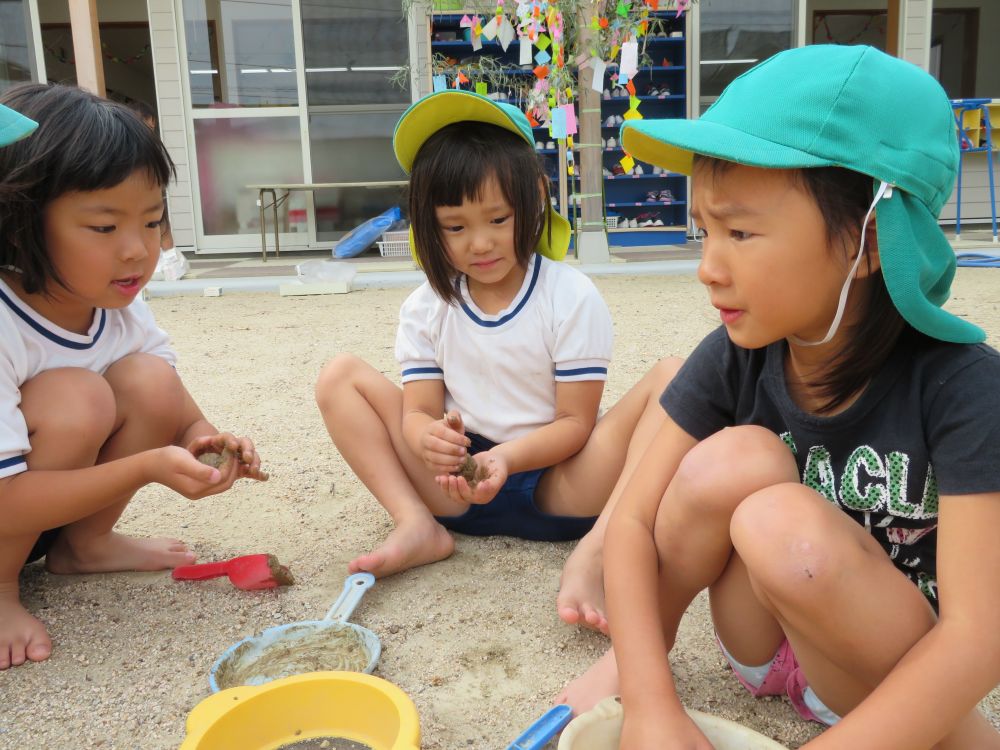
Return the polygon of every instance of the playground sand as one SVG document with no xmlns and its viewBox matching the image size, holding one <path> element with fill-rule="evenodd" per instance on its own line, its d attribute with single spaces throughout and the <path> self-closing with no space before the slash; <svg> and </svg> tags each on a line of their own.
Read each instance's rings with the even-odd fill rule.
<svg viewBox="0 0 1000 750">
<path fill-rule="evenodd" d="M 336 352 L 355 352 L 395 380 L 398 376 L 392 350 L 398 309 L 409 288 L 303 298 L 252 294 L 156 299 L 151 304 L 160 324 L 171 333 L 180 356 L 179 371 L 206 414 L 218 427 L 254 438 L 272 479 L 266 485 L 242 481 L 226 495 L 190 502 L 157 485 L 140 491 L 119 526 L 135 535 L 172 535 L 190 542 L 203 562 L 254 552 L 274 553 L 293 570 L 297 584 L 274 591 L 240 592 L 223 579 L 196 583 L 172 581 L 166 572 L 58 577 L 33 564 L 21 576 L 25 604 L 49 626 L 56 647 L 50 660 L 0 673 L 0 747 L 175 748 L 183 738 L 185 716 L 208 692 L 207 670 L 222 651 L 245 636 L 274 624 L 321 617 L 341 590 L 349 559 L 379 543 L 390 529 L 389 519 L 332 448 L 312 398 L 318 369 Z M 459 537 L 456 554 L 446 561 L 384 579 L 364 599 L 351 619 L 379 633 L 385 648 L 377 673 L 396 683 L 412 697 L 420 713 L 425 749 L 503 748 L 548 706 L 565 682 L 582 672 L 609 644 L 603 636 L 560 623 L 554 609 L 560 570 L 571 545 Z M 617 339 L 604 405 L 612 404 L 662 355 L 685 355 L 719 321 L 695 277 L 683 276 L 608 277 L 596 280 L 613 313 Z M 688 706 L 736 720 L 795 748 L 817 731 L 798 719 L 786 701 L 751 699 L 732 677 L 714 643 L 703 596 L 684 621 L 673 661 L 681 696 Z M 949 308 L 986 327 L 991 345 L 1000 347 L 1000 270 L 960 269 Z M 992 720 L 1000 725 L 1000 689 L 983 703 Z"/>
</svg>

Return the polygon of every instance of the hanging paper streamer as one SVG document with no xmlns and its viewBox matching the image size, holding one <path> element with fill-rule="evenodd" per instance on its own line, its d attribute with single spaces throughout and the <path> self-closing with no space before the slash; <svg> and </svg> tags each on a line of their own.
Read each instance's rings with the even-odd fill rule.
<svg viewBox="0 0 1000 750">
<path fill-rule="evenodd" d="M 433 88 L 434 92 L 442 91 L 448 89 L 447 79 L 444 74 L 433 75 Z"/>
</svg>

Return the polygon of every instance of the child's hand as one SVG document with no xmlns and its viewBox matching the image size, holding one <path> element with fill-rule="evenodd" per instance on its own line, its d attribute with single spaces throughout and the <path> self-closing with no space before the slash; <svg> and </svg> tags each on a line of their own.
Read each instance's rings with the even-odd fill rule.
<svg viewBox="0 0 1000 750">
<path fill-rule="evenodd" d="M 640 714 L 630 717 L 626 714 L 623 724 L 620 741 L 618 746 L 619 750 L 646 750 L 654 747 L 663 750 L 713 750 L 713 746 L 693 721 L 687 715 L 682 713 L 673 721 L 665 718 L 660 712 L 652 714 Z"/>
<path fill-rule="evenodd" d="M 150 471 L 152 481 L 165 485 L 189 499 L 194 500 L 222 492 L 229 488 L 239 476 L 239 469 L 236 461 L 231 461 L 220 469 L 199 461 L 191 451 L 177 446 L 167 446 L 150 452 L 153 464 Z"/>
<path fill-rule="evenodd" d="M 189 444 L 188 449 L 194 457 L 201 457 L 207 454 L 215 454 L 221 457 L 210 461 L 202 457 L 202 462 L 209 461 L 210 465 L 215 465 L 224 474 L 228 474 L 227 469 L 230 463 L 234 464 L 237 470 L 235 478 L 249 478 L 267 482 L 269 475 L 260 469 L 260 459 L 251 440 L 245 437 L 239 438 L 229 433 L 220 433 L 216 435 L 197 438 Z"/>
<path fill-rule="evenodd" d="M 465 456 L 472 441 L 465 436 L 461 417 L 457 412 L 453 411 L 445 415 L 444 419 L 431 422 L 424 432 L 421 438 L 422 457 L 426 466 L 436 475 L 447 474 L 457 470 Z"/>
<path fill-rule="evenodd" d="M 438 484 L 453 500 L 471 504 L 486 504 L 493 500 L 505 483 L 509 474 L 506 460 L 501 453 L 490 451 L 477 454 L 472 457 L 478 465 L 477 476 L 484 473 L 486 477 L 478 480 L 472 488 L 464 476 L 452 474 L 443 474 L 436 477 Z"/>
</svg>

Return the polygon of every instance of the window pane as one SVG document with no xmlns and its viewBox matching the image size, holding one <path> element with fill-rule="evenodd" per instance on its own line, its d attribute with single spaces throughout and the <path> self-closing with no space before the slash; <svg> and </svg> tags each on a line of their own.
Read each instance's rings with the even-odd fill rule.
<svg viewBox="0 0 1000 750">
<path fill-rule="evenodd" d="M 204 235 L 248 234 L 259 232 L 259 211 L 256 204 L 258 193 L 245 186 L 267 182 L 298 183 L 304 181 L 298 117 L 253 118 L 210 118 L 193 120 L 197 153 Z M 300 191 L 292 193 L 279 210 L 279 227 L 281 231 L 305 231 L 305 194 Z"/>
<path fill-rule="evenodd" d="M 367 0 L 363 3 L 302 3 L 303 38 L 308 100 L 311 105 L 394 103 L 410 103 L 409 83 L 403 89 L 388 81 L 408 60 L 407 24 L 399 0 Z"/>
<path fill-rule="evenodd" d="M 700 0 L 701 42 L 700 91 L 702 111 L 716 99 L 730 82 L 757 63 L 778 52 L 793 47 L 793 0 Z"/>
<path fill-rule="evenodd" d="M 393 155 L 392 144 L 393 129 L 403 109 L 390 111 L 311 114 L 309 120 L 311 152 L 314 179 L 318 182 L 367 182 L 407 179 Z M 385 189 L 352 188 L 315 191 L 317 239 L 326 240 L 334 238 L 394 205 L 401 205 L 402 187 Z"/>
<path fill-rule="evenodd" d="M 33 67 L 29 43 L 30 37 L 26 21 L 26 0 L 0 0 L 0 93 L 16 83 L 33 80 Z"/>
<path fill-rule="evenodd" d="M 296 105 L 298 101 L 295 70 L 291 0 L 183 0 L 183 7 L 192 103 L 197 108 L 220 106 L 254 107 Z"/>
</svg>

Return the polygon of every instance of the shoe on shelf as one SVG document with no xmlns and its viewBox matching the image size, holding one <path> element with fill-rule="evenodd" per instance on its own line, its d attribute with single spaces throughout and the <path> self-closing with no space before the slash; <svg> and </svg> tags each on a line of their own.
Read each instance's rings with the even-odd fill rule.
<svg viewBox="0 0 1000 750">
<path fill-rule="evenodd" d="M 621 176 L 625 174 L 625 171 L 621 164 L 617 163 L 612 166 L 611 171 L 613 176 Z"/>
<path fill-rule="evenodd" d="M 655 97 L 659 95 L 659 90 L 656 86 L 651 86 L 645 94 L 645 96 L 651 97 Z"/>
<path fill-rule="evenodd" d="M 604 127 L 613 127 L 617 124 L 615 115 L 609 115 L 604 122 Z"/>
<path fill-rule="evenodd" d="M 536 141 L 535 144 L 535 148 L 540 150 L 544 148 L 544 144 L 540 141 Z"/>
<path fill-rule="evenodd" d="M 650 203 L 659 203 L 659 192 L 655 190 L 652 191 L 648 191 L 646 194 L 645 202 Z"/>
<path fill-rule="evenodd" d="M 642 228 L 649 227 L 653 226 L 653 218 L 645 218 L 640 220 L 638 226 Z"/>
<path fill-rule="evenodd" d="M 552 150 L 556 148 L 555 142 L 551 141 L 547 141 L 544 147 L 548 150 Z"/>
<path fill-rule="evenodd" d="M 628 226 L 633 229 L 638 228 L 639 225 L 637 219 L 633 217 L 633 218 L 629 219 L 628 222 Z"/>
<path fill-rule="evenodd" d="M 653 166 L 652 174 L 655 175 L 661 175 L 665 174 L 665 170 L 661 167 L 657 165 Z"/>
<path fill-rule="evenodd" d="M 643 166 L 636 164 L 632 172 L 633 175 L 640 176 L 644 174 Z"/>
<path fill-rule="evenodd" d="M 609 89 L 604 89 L 602 94 L 602 98 L 603 100 L 607 100 L 611 99 L 611 93 Z"/>
<path fill-rule="evenodd" d="M 664 189 L 659 192 L 659 202 L 666 204 L 670 204 L 674 202 L 674 197 L 672 193 L 669 189 Z"/>
<path fill-rule="evenodd" d="M 606 168 L 602 168 L 602 171 L 603 177 L 608 178 L 612 176 L 612 173 L 609 169 L 605 167 Z"/>
<path fill-rule="evenodd" d="M 621 115 L 616 115 L 615 118 L 615 123 L 617 126 L 621 126 L 624 122 L 624 117 Z"/>
<path fill-rule="evenodd" d="M 606 148 L 613 149 L 617 148 L 617 140 L 613 137 L 609 137 L 606 142 Z"/>
<path fill-rule="evenodd" d="M 661 227 L 665 225 L 662 219 L 657 215 L 653 222 L 653 226 L 657 227 Z"/>
</svg>

